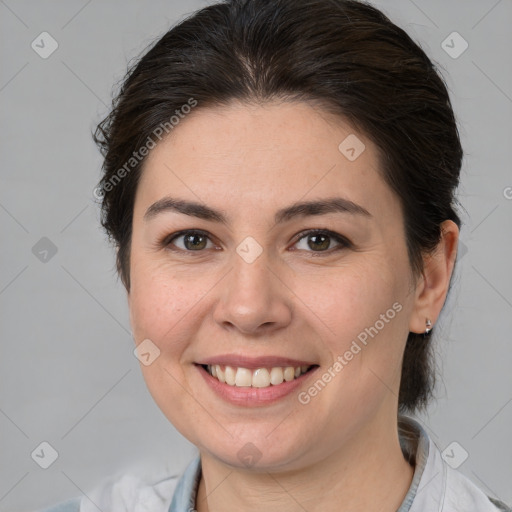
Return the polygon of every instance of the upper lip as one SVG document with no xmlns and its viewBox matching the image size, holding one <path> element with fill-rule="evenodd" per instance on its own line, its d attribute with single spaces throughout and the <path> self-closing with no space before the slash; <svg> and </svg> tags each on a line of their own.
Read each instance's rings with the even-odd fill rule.
<svg viewBox="0 0 512 512">
<path fill-rule="evenodd" d="M 251 357 L 233 354 L 223 354 L 200 360 L 196 364 L 203 365 L 216 365 L 236 367 L 240 367 L 250 369 L 264 368 L 281 367 L 288 367 L 311 366 L 315 364 L 309 361 L 295 359 L 270 355 L 268 356 Z"/>
</svg>

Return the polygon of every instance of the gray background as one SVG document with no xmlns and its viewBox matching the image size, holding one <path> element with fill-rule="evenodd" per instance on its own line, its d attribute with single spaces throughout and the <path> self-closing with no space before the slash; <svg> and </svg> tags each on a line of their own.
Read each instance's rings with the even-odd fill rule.
<svg viewBox="0 0 512 512">
<path fill-rule="evenodd" d="M 194 447 L 180 437 L 154 403 L 143 381 L 130 332 L 125 292 L 114 273 L 114 254 L 99 226 L 99 214 L 92 192 L 100 175 L 101 159 L 89 133 L 107 111 L 113 83 L 123 77 L 128 61 L 182 17 L 207 3 L 203 1 L 0 1 L 0 8 L 2 74 L 0 78 L 1 130 L 1 158 L 0 221 L 2 229 L 0 287 L 2 354 L 0 361 L 0 511 L 30 511 L 89 491 L 106 476 L 123 471 L 139 471 L 166 462 L 173 471 L 181 471 L 194 453 Z M 438 400 L 421 419 L 441 450 L 456 440 L 455 459 L 467 451 L 469 456 L 459 469 L 492 496 L 512 503 L 512 373 L 510 369 L 512 349 L 512 279 L 510 269 L 512 258 L 512 176 L 510 171 L 512 130 L 512 75 L 510 66 L 512 7 L 510 0 L 436 1 L 395 0 L 374 2 L 417 41 L 440 67 L 450 89 L 466 154 L 459 197 L 464 206 L 461 256 L 451 296 L 436 332 L 439 369 L 443 375 L 438 387 Z M 60 453 L 49 469 L 42 469 L 30 455 L 45 440 Z M 456 59 L 447 54 L 440 44 L 455 30 L 469 43 L 469 48 Z M 60 46 L 44 60 L 30 46 L 43 30 L 50 33 Z M 44 258 L 33 248 L 45 236 L 58 248 Z M 457 52 L 461 41 L 448 42 Z"/>
</svg>

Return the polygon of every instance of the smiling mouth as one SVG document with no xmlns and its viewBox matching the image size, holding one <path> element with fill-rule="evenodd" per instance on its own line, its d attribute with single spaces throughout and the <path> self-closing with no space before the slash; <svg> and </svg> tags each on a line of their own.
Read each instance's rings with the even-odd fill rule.
<svg viewBox="0 0 512 512">
<path fill-rule="evenodd" d="M 317 365 L 302 366 L 292 367 L 294 366 L 264 368 L 250 369 L 241 367 L 227 366 L 215 364 L 213 365 L 200 365 L 205 369 L 207 373 L 220 382 L 235 387 L 267 388 L 273 386 L 278 386 L 284 382 L 289 382 L 299 378 L 302 375 L 317 367 Z"/>
</svg>

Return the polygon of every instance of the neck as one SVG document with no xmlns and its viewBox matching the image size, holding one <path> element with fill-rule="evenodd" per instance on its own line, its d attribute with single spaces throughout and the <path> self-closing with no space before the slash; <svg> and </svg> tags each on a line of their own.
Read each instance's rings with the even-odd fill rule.
<svg viewBox="0 0 512 512">
<path fill-rule="evenodd" d="M 250 512 L 255 511 L 262 512 L 271 511 L 290 512 L 300 510 L 321 510 L 325 512 L 361 512 L 369 510 L 378 510 L 384 512 L 395 512 L 401 504 L 410 486 L 414 470 L 405 459 L 400 448 L 396 418 L 385 428 L 369 428 L 359 432 L 349 445 L 335 451 L 321 461 L 294 470 L 275 472 L 253 472 L 226 465 L 205 453 L 201 453 L 202 476 L 199 484 L 196 505 L 197 512 L 217 512 L 234 509 Z"/>
</svg>

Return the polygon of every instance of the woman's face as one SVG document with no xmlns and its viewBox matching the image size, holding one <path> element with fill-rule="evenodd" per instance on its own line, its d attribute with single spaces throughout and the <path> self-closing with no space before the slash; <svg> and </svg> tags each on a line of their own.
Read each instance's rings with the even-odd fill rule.
<svg viewBox="0 0 512 512">
<path fill-rule="evenodd" d="M 147 157 L 135 199 L 130 270 L 131 288 L 128 296 L 133 333 L 137 345 L 146 340 L 143 351 L 160 355 L 142 371 L 150 392 L 165 415 L 201 452 L 231 465 L 265 468 L 297 468 L 332 457 L 364 433 L 367 439 L 376 439 L 384 426 L 395 425 L 403 348 L 415 314 L 416 294 L 412 285 L 400 203 L 377 171 L 379 164 L 374 144 L 346 124 L 303 103 L 274 103 L 263 107 L 232 103 L 229 108 L 198 109 L 181 121 L 168 138 L 159 143 Z M 286 367 L 302 367 L 311 369 L 296 379 Z M 171 202 L 194 203 L 197 207 L 173 208 Z M 210 363 L 220 375 L 212 376 L 202 365 Z M 296 205 L 328 201 L 331 206 L 313 205 Z M 221 382 L 222 376 L 235 386 Z"/>
</svg>

